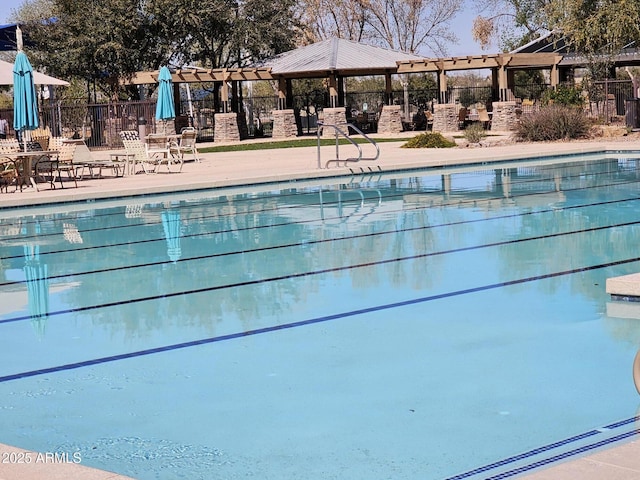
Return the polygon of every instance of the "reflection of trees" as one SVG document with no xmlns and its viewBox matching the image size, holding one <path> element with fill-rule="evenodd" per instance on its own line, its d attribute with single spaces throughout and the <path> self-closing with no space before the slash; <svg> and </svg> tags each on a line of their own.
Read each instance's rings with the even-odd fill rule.
<svg viewBox="0 0 640 480">
<path fill-rule="evenodd" d="M 110 308 L 90 310 L 91 321 L 119 335 L 142 336 L 170 327 L 198 328 L 214 335 L 223 321 L 238 321 L 244 330 L 262 327 L 261 321 L 290 321 L 288 313 L 322 295 L 325 285 L 350 282 L 353 289 L 374 291 L 379 286 L 423 291 L 436 285 L 447 260 L 444 255 L 314 275 L 259 282 L 265 279 L 448 250 L 482 243 L 485 233 L 481 223 L 459 223 L 486 215 L 492 208 L 485 209 L 503 194 L 501 185 L 493 185 L 493 192 L 486 189 L 486 178 L 496 178 L 490 169 L 476 189 L 444 192 L 417 178 L 383 184 L 378 191 L 352 184 L 323 190 L 324 216 L 320 214 L 318 191 L 289 191 L 290 196 L 282 197 L 269 193 L 223 197 L 180 205 L 182 258 L 174 264 L 168 261 L 161 205 L 146 205 L 137 217 L 125 217 L 123 208 L 114 215 L 81 213 L 74 219 L 85 243 L 78 245 L 65 242 L 60 221 L 41 222 L 53 232 L 60 228 L 56 240 L 42 250 L 70 252 L 53 255 L 49 262 L 50 276 L 67 275 L 82 286 L 63 292 L 71 306 L 98 305 L 120 302 Z M 629 227 L 539 239 L 529 248 L 501 246 L 498 266 L 508 278 L 526 277 L 591 264 L 591 256 L 607 260 L 613 250 L 622 257 L 631 256 L 638 228 Z M 620 210 L 613 207 L 601 214 L 575 209 L 523 216 L 514 221 L 486 223 L 491 240 L 580 229 L 621 219 Z M 572 167 L 560 172 L 541 169 L 523 173 L 511 172 L 511 186 L 515 205 L 529 192 L 556 192 L 558 178 L 575 178 L 576 185 L 597 184 L 597 175 L 580 177 Z M 540 283 L 546 288 L 556 289 L 559 282 L 571 282 L 571 288 L 591 298 L 601 298 L 602 286 L 571 276 Z M 148 265 L 124 270 L 114 270 L 73 278 L 73 273 L 88 267 L 97 270 L 133 263 Z M 130 303 L 126 301 L 204 288 L 202 293 L 161 298 L 151 303 Z M 269 247 L 292 243 L 299 245 L 281 249 Z M 140 242 L 122 245 L 129 237 Z M 541 197 L 532 196 L 532 209 Z M 438 228 L 438 224 L 461 224 Z M 93 245 L 101 246 L 93 250 L 85 247 Z"/>
<path fill-rule="evenodd" d="M 609 228 L 581 233 L 563 235 L 563 233 L 610 225 L 627 221 L 625 218 L 626 210 L 617 204 L 589 208 L 567 209 L 557 208 L 551 212 L 520 216 L 519 231 L 512 233 L 512 238 L 523 238 L 540 235 L 559 235 L 511 246 L 505 246 L 500 249 L 500 255 L 502 260 L 500 269 L 507 278 L 534 276 L 550 272 L 566 271 L 599 263 L 605 263 L 611 260 L 613 254 L 618 258 L 631 258 L 637 256 L 635 244 L 640 233 L 640 226 L 630 226 Z M 602 176 L 595 175 L 579 175 L 576 167 L 565 167 L 561 173 L 566 198 L 563 205 L 569 206 L 573 203 L 596 204 L 605 198 L 610 198 L 611 191 L 594 189 L 586 189 L 574 193 L 569 190 L 575 188 L 596 186 L 602 184 Z M 593 281 L 584 281 L 584 275 L 572 275 L 554 278 L 539 284 L 550 292 L 556 291 L 562 285 L 568 285 L 573 291 L 598 301 L 602 295 L 603 285 Z M 541 183 L 550 183 L 550 180 L 543 175 Z M 494 232 L 490 232 L 491 238 L 495 238 Z"/>
</svg>

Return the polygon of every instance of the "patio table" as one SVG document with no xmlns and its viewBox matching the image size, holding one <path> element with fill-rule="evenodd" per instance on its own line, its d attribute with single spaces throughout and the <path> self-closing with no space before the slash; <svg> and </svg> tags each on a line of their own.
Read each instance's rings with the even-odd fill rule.
<svg viewBox="0 0 640 480">
<path fill-rule="evenodd" d="M 19 185 L 21 192 L 24 185 L 33 186 L 38 192 L 37 179 L 37 175 L 33 173 L 37 171 L 37 164 L 42 161 L 57 162 L 57 156 L 59 152 L 56 150 L 49 150 L 45 151 L 24 151 L 5 153 L 2 155 L 14 161 L 18 173 L 16 189 Z M 53 172 L 49 183 L 54 190 L 55 188 Z"/>
</svg>

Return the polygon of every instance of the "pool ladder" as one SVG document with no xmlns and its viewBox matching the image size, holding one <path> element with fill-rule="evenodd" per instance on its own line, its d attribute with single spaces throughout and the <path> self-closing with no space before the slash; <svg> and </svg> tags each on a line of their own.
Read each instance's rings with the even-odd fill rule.
<svg viewBox="0 0 640 480">
<path fill-rule="evenodd" d="M 321 152 L 321 136 L 322 132 L 325 127 L 333 128 L 335 132 L 336 148 L 336 158 L 326 161 L 324 168 L 328 168 L 329 164 L 333 162 L 337 163 L 344 162 L 344 167 L 349 162 L 370 161 L 374 161 L 378 159 L 380 152 L 379 148 L 376 142 L 354 125 L 350 123 L 338 124 L 329 124 L 318 121 L 317 140 L 318 138 L 317 149 L 318 168 L 322 169 Z M 360 145 L 351 138 L 349 134 L 349 127 L 357 133 L 363 136 L 369 143 L 375 147 L 377 154 L 373 157 L 363 157 L 362 149 Z M 358 157 L 351 157 L 341 160 L 339 154 L 339 144 L 340 137 L 344 138 L 358 149 Z M 346 132 L 342 129 L 346 126 Z"/>
</svg>

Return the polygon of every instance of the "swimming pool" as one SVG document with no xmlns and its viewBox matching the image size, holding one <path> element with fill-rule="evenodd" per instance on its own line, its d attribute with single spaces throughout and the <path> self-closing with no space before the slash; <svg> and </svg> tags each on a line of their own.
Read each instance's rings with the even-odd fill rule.
<svg viewBox="0 0 640 480">
<path fill-rule="evenodd" d="M 139 478 L 386 479 L 505 478 L 633 437 L 640 400 L 631 379 L 631 364 L 640 344 L 640 321 L 610 301 L 604 287 L 608 277 L 640 271 L 640 256 L 635 245 L 640 234 L 640 165 L 636 157 L 610 154 L 344 178 L 330 183 L 306 182 L 0 212 L 0 240 L 3 277 L 0 286 L 0 442 L 43 452 L 78 453 L 83 464 Z"/>
</svg>

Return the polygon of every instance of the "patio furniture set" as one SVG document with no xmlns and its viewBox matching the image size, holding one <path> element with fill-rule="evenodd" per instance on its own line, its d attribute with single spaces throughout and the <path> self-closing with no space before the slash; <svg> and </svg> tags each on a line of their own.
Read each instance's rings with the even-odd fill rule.
<svg viewBox="0 0 640 480">
<path fill-rule="evenodd" d="M 62 174 L 77 187 L 77 181 L 86 178 L 102 178 L 104 171 L 110 170 L 113 176 L 118 177 L 139 173 L 138 165 L 145 174 L 158 173 L 161 166 L 166 166 L 167 173 L 181 172 L 185 160 L 200 161 L 196 143 L 196 131 L 189 128 L 177 135 L 152 134 L 141 140 L 137 131 L 124 131 L 120 132 L 124 150 L 108 154 L 110 159 L 97 159 L 83 140 L 33 135 L 30 142 L 21 143 L 17 140 L 0 140 L 0 191 L 9 192 L 9 187 L 14 187 L 14 191 L 32 187 L 39 191 L 42 184 L 48 183 L 51 190 L 56 188 L 56 183 L 65 188 Z"/>
</svg>

